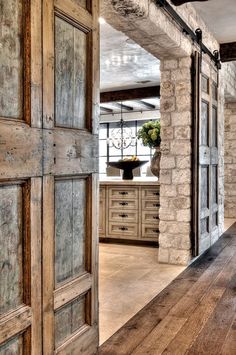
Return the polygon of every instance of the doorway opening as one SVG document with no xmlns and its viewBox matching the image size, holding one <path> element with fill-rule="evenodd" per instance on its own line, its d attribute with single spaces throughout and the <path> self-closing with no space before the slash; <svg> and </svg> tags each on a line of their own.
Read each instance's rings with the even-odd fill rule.
<svg viewBox="0 0 236 355">
<path fill-rule="evenodd" d="M 99 294 L 100 344 L 104 343 L 111 336 L 167 286 L 185 268 L 182 266 L 158 264 L 159 210 L 160 205 L 159 184 L 157 179 L 150 170 L 150 162 L 155 150 L 145 146 L 137 138 L 137 133 L 144 123 L 160 121 L 160 61 L 120 31 L 116 30 L 100 18 L 101 40 L 101 77 L 100 86 L 101 92 L 99 140 L 99 176 L 100 184 L 99 235 L 100 239 L 99 254 Z M 122 173 L 119 169 L 111 167 L 108 163 L 130 158 L 146 162 L 139 168 L 134 170 L 134 180 L 122 180 Z M 125 146 L 118 144 L 121 118 L 127 131 Z"/>
</svg>

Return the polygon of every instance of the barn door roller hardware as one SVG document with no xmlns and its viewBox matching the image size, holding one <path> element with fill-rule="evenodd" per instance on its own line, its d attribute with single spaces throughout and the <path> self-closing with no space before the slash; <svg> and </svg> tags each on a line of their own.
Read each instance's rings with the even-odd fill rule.
<svg viewBox="0 0 236 355">
<path fill-rule="evenodd" d="M 203 44 L 201 40 L 199 40 L 199 28 L 195 33 L 188 25 L 178 14 L 169 3 L 165 0 L 155 0 L 156 5 L 163 8 L 166 12 L 182 29 L 183 33 L 187 34 L 191 39 L 191 40 L 199 46 L 202 52 L 208 55 L 215 64 L 219 70 L 221 67 L 220 57 L 218 51 L 214 51 L 214 53 L 213 53 Z"/>
</svg>

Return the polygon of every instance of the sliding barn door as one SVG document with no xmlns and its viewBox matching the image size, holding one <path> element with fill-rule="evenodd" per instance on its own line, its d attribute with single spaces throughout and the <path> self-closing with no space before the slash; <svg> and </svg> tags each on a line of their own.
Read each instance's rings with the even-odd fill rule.
<svg viewBox="0 0 236 355">
<path fill-rule="evenodd" d="M 210 247 L 219 237 L 219 224 L 218 185 L 218 164 L 219 160 L 218 147 L 218 76 L 218 71 L 214 63 L 210 62 L 206 57 L 201 60 L 199 54 L 196 59 L 197 63 L 198 94 L 197 98 L 197 117 L 198 123 L 196 126 L 196 130 L 198 146 L 197 151 L 197 174 L 196 178 L 198 186 L 197 203 L 198 217 L 197 221 L 198 227 L 196 246 L 196 255 L 200 254 Z"/>
<path fill-rule="evenodd" d="M 41 205 L 42 193 L 41 189 L 42 163 L 41 98 L 41 20 L 39 16 L 41 9 L 41 1 L 7 0 L 0 0 L 0 144 L 0 354 L 41 354 L 42 350 L 41 315 Z"/>
<path fill-rule="evenodd" d="M 99 80 L 98 0 L 43 0 L 43 138 L 44 142 L 43 181 L 43 347 L 45 355 L 56 354 L 95 354 L 98 345 L 97 242 L 97 210 L 98 130 Z"/>
</svg>

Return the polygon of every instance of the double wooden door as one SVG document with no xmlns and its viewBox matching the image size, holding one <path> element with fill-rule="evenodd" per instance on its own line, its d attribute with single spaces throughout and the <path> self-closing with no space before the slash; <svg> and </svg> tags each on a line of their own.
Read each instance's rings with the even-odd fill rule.
<svg viewBox="0 0 236 355">
<path fill-rule="evenodd" d="M 98 147 L 99 62 L 98 0 L 0 0 L 0 43 L 1 47 L 0 56 L 0 246 L 0 354 L 95 354 L 98 345 L 97 268 L 97 197 Z"/>
<path fill-rule="evenodd" d="M 214 63 L 205 55 L 203 57 L 196 53 L 195 58 L 195 114 L 195 125 L 194 129 L 195 135 L 194 147 L 195 151 L 195 169 L 194 173 L 195 195 L 195 216 L 194 220 L 195 234 L 195 247 L 194 254 L 197 255 L 201 254 L 211 246 L 219 237 L 219 192 L 218 185 L 219 169 L 218 128 L 219 124 L 218 120 L 219 114 L 218 105 L 219 107 L 219 76 L 218 69 Z"/>
</svg>

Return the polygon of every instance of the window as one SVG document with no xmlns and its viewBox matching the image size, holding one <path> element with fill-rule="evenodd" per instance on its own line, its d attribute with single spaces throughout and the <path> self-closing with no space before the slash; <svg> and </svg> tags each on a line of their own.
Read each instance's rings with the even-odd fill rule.
<svg viewBox="0 0 236 355">
<path fill-rule="evenodd" d="M 106 175 L 107 162 L 112 161 L 118 161 L 121 157 L 121 151 L 113 147 L 109 146 L 108 141 L 111 131 L 117 127 L 117 122 L 111 122 L 107 123 L 100 123 L 99 134 L 99 173 L 101 177 L 105 177 Z M 153 150 L 148 147 L 143 146 L 141 140 L 136 140 L 135 145 L 129 147 L 124 150 L 124 157 L 130 157 L 134 155 L 138 157 L 141 160 L 146 160 L 149 162 L 141 167 L 141 175 L 145 176 L 147 168 L 150 164 L 150 161 L 154 152 Z M 145 122 L 149 122 L 150 120 L 137 120 L 135 121 L 126 121 L 125 123 L 127 127 L 131 128 L 133 138 L 135 138 L 139 129 Z"/>
</svg>

